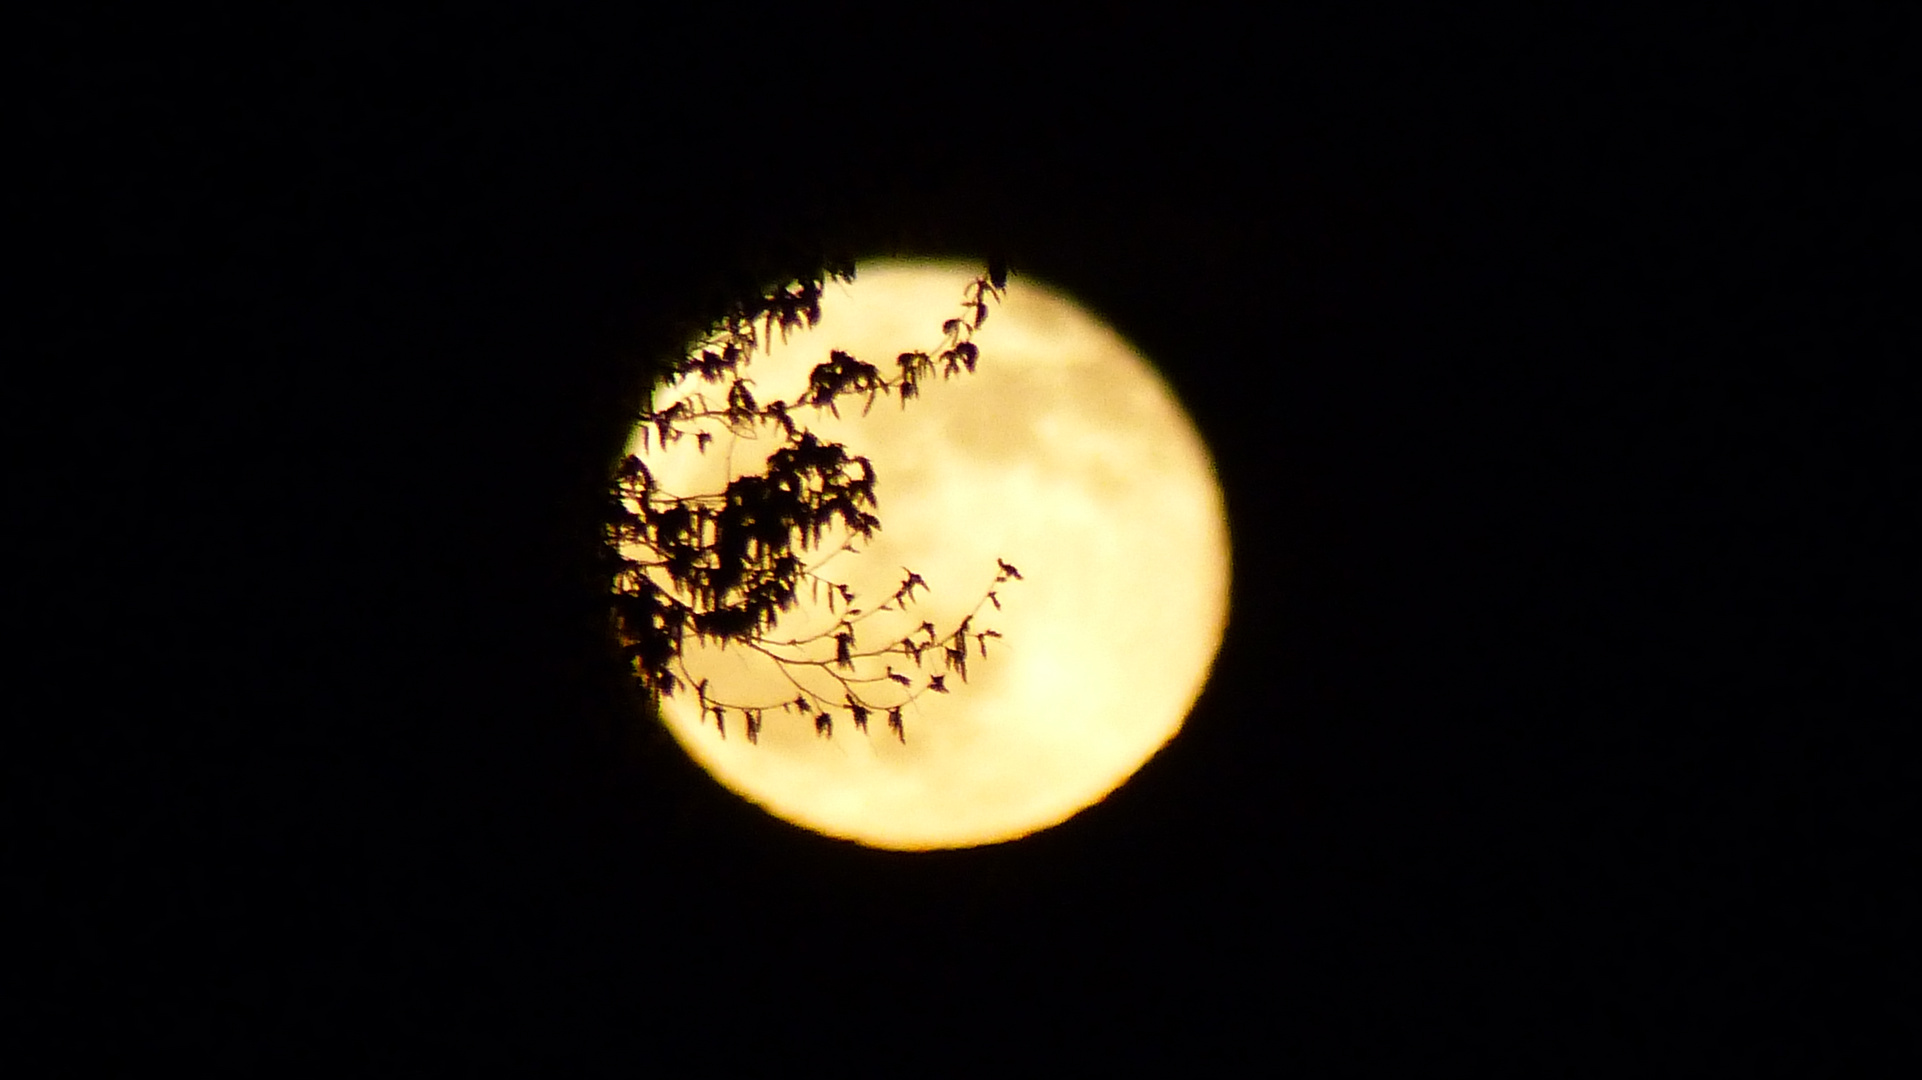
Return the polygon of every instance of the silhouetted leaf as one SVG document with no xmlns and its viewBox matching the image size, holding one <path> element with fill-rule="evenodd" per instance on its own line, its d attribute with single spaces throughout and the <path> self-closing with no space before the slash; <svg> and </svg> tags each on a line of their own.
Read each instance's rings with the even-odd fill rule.
<svg viewBox="0 0 1922 1080">
<path fill-rule="evenodd" d="M 998 632 L 991 630 L 976 633 L 977 644 L 979 648 L 980 654 L 984 660 L 987 656 L 987 651 L 985 643 L 986 639 L 991 637 L 998 638 L 1002 636 Z"/>
</svg>

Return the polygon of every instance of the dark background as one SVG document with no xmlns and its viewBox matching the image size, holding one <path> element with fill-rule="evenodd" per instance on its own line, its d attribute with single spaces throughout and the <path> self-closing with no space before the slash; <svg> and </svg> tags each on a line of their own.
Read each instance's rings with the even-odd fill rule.
<svg viewBox="0 0 1922 1080">
<path fill-rule="evenodd" d="M 76 30 L 36 112 L 60 148 L 32 159 L 71 238 L 47 258 L 53 357 L 80 407 L 47 487 L 79 496 L 79 544 L 45 648 L 55 726 L 75 736 L 82 772 L 41 775 L 52 875 L 32 878 L 57 962 L 43 1031 L 94 1018 L 79 1046 L 128 1060 L 593 1061 L 635 1070 L 707 1047 L 727 1066 L 910 1069 L 952 1060 L 1291 1065 L 1341 1072 L 1406 1062 L 1834 1060 L 1891 1032 L 1895 895 L 1868 882 L 1890 853 L 1880 807 L 1894 784 L 1865 688 L 1894 664 L 1893 603 L 1859 577 L 1885 545 L 1901 444 L 1892 350 L 1877 322 L 1894 289 L 1870 271 L 1880 142 L 1853 121 L 1881 95 L 1870 25 L 1818 40 L 1762 19 L 1723 33 L 1521 24 L 1070 28 L 1015 40 L 981 13 L 874 50 L 856 27 L 778 60 L 795 27 L 750 23 L 680 33 L 430 21 L 228 28 L 216 49 L 194 28 L 162 27 L 132 52 Z M 1181 736 L 1108 801 L 1039 836 L 980 850 L 913 855 L 871 851 L 790 828 L 718 789 L 651 723 L 609 664 L 592 564 L 600 488 L 648 369 L 729 296 L 824 254 L 989 254 L 1080 297 L 1158 363 L 1210 440 L 1228 495 L 1236 558 L 1232 621 L 1212 681 Z"/>
</svg>

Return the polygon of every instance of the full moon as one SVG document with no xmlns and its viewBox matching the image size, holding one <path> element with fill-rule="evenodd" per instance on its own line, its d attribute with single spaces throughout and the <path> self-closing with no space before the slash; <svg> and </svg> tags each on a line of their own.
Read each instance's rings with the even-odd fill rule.
<svg viewBox="0 0 1922 1080">
<path fill-rule="evenodd" d="M 929 619 L 946 631 L 974 611 L 973 629 L 997 632 L 970 648 L 965 681 L 950 673 L 946 693 L 921 693 L 905 708 L 899 737 L 878 720 L 861 733 L 842 715 L 824 738 L 807 716 L 770 708 L 752 745 L 735 722 L 719 729 L 688 689 L 662 698 L 662 719 L 679 743 L 722 784 L 782 819 L 871 847 L 904 850 L 967 847 L 1010 840 L 1062 822 L 1121 786 L 1178 732 L 1208 677 L 1228 616 L 1230 550 L 1221 491 L 1205 444 L 1166 384 L 1128 342 L 1061 292 L 1017 274 L 971 339 L 980 349 L 977 371 L 924 381 L 913 401 L 882 395 L 863 416 L 863 394 L 841 398 L 838 417 L 810 406 L 792 409 L 799 425 L 872 461 L 880 531 L 836 555 L 837 539 L 810 553 L 826 588 L 844 584 L 863 610 L 889 599 L 909 569 L 929 585 L 906 611 L 879 611 L 857 625 L 859 649 L 888 645 Z M 816 326 L 775 341 L 742 370 L 759 402 L 800 399 L 812 368 L 838 349 L 893 375 L 898 354 L 938 346 L 944 321 L 962 316 L 963 290 L 983 273 L 979 265 L 928 261 L 861 262 L 854 282 L 826 285 Z M 821 667 L 788 669 L 749 649 L 698 644 L 689 637 L 685 670 L 717 697 L 779 703 L 806 691 L 833 705 L 843 694 Z M 780 442 L 777 428 L 751 440 L 718 428 L 709 445 L 686 438 L 665 449 L 636 432 L 630 444 L 666 491 L 717 492 L 733 477 L 757 471 Z M 827 595 L 810 604 L 803 602 L 774 636 L 833 625 Z M 691 377 L 655 391 L 656 410 L 713 386 Z M 997 582 L 1001 561 L 1018 569 L 1020 579 Z M 933 648 L 919 675 L 943 670 Z"/>
</svg>

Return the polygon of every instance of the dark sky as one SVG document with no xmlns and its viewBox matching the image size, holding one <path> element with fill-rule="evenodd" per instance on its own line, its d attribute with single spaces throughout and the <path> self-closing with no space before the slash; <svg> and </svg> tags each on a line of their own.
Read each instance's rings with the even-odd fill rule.
<svg viewBox="0 0 1922 1080">
<path fill-rule="evenodd" d="M 245 1061 L 310 1051 L 470 1060 L 581 1055 L 640 1070 L 705 1045 L 746 1066 L 911 1068 L 965 1056 L 1121 1063 L 1176 1052 L 1198 1069 L 1824 1052 L 1849 1034 L 1811 1021 L 1843 966 L 1873 962 L 1870 812 L 1887 774 L 1861 771 L 1841 728 L 1859 681 L 1892 656 L 1874 595 L 1848 591 L 1837 545 L 1874 544 L 1895 461 L 1894 406 L 1857 415 L 1835 357 L 1874 355 L 1869 323 L 1888 291 L 1863 278 L 1852 178 L 1870 149 L 1833 121 L 1873 88 L 1830 67 L 1762 62 L 1757 44 L 1647 48 L 1632 65 L 1568 27 L 1469 60 L 1414 31 L 1349 33 L 1340 51 L 1245 27 L 1183 47 L 1144 27 L 1126 47 L 980 46 L 988 15 L 886 65 L 848 47 L 800 63 L 650 38 L 532 40 L 506 24 L 445 39 L 421 26 L 307 27 L 215 64 L 178 50 L 77 64 L 52 95 L 84 145 L 44 167 L 96 240 L 56 261 L 66 353 L 101 403 L 75 463 L 125 501 L 88 510 L 147 571 L 75 588 L 140 642 L 92 657 L 66 688 L 96 776 L 53 809 L 103 880 L 53 922 L 67 962 L 51 996 L 101 1018 L 104 1045 L 144 1061 L 162 1047 Z M 706 781 L 608 674 L 590 562 L 601 477 L 654 356 L 734 289 L 819 253 L 986 255 L 1073 292 L 1159 363 L 1210 441 L 1228 493 L 1236 564 L 1232 620 L 1214 677 L 1183 735 L 1110 800 L 1037 837 L 993 848 L 918 856 L 869 851 L 780 824 Z"/>
</svg>

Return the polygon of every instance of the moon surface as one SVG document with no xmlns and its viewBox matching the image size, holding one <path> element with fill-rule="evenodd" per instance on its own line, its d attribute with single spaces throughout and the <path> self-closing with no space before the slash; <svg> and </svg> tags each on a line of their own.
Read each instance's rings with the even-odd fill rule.
<svg viewBox="0 0 1922 1080">
<path fill-rule="evenodd" d="M 981 358 L 975 373 L 925 381 L 914 401 L 882 397 L 863 418 L 858 394 L 840 399 L 841 418 L 810 407 L 793 411 L 802 426 L 873 461 L 880 531 L 821 564 L 821 576 L 849 587 L 864 610 L 888 598 L 910 568 L 931 586 L 906 613 L 883 612 L 858 625 L 857 649 L 884 646 L 929 619 L 945 634 L 993 588 L 1002 607 L 982 606 L 972 627 L 1001 633 L 969 657 L 968 682 L 948 674 L 949 694 L 922 693 L 906 709 L 903 742 L 878 718 L 861 734 L 840 710 L 831 737 L 817 736 L 810 716 L 770 709 L 755 745 L 744 738 L 738 713 L 723 733 L 686 690 L 662 700 L 663 720 L 686 751 L 729 788 L 782 819 L 872 847 L 908 850 L 966 847 L 1009 840 L 1058 823 L 1113 792 L 1177 733 L 1206 680 L 1229 614 L 1229 546 L 1222 494 L 1204 441 L 1165 384 L 1125 340 L 1062 293 L 1018 274 L 973 337 Z M 861 262 L 855 282 L 825 286 L 819 323 L 773 345 L 743 370 L 760 402 L 797 400 L 814 365 L 841 349 L 893 376 L 898 353 L 938 346 L 944 320 L 962 316 L 962 290 L 982 273 L 977 264 L 924 261 Z M 843 692 L 817 669 L 783 672 L 766 656 L 689 639 L 685 667 L 728 700 L 780 702 L 796 697 L 796 677 L 831 705 Z M 779 434 L 741 440 L 720 429 L 702 454 L 691 439 L 646 451 L 637 431 L 631 445 L 668 492 L 718 491 L 733 476 L 759 471 Z M 781 624 L 805 633 L 833 623 L 824 597 Z M 657 390 L 655 408 L 713 386 L 691 379 Z M 995 585 L 998 558 L 1018 568 L 1022 579 Z M 940 672 L 940 649 L 923 656 L 922 675 Z"/>
</svg>

